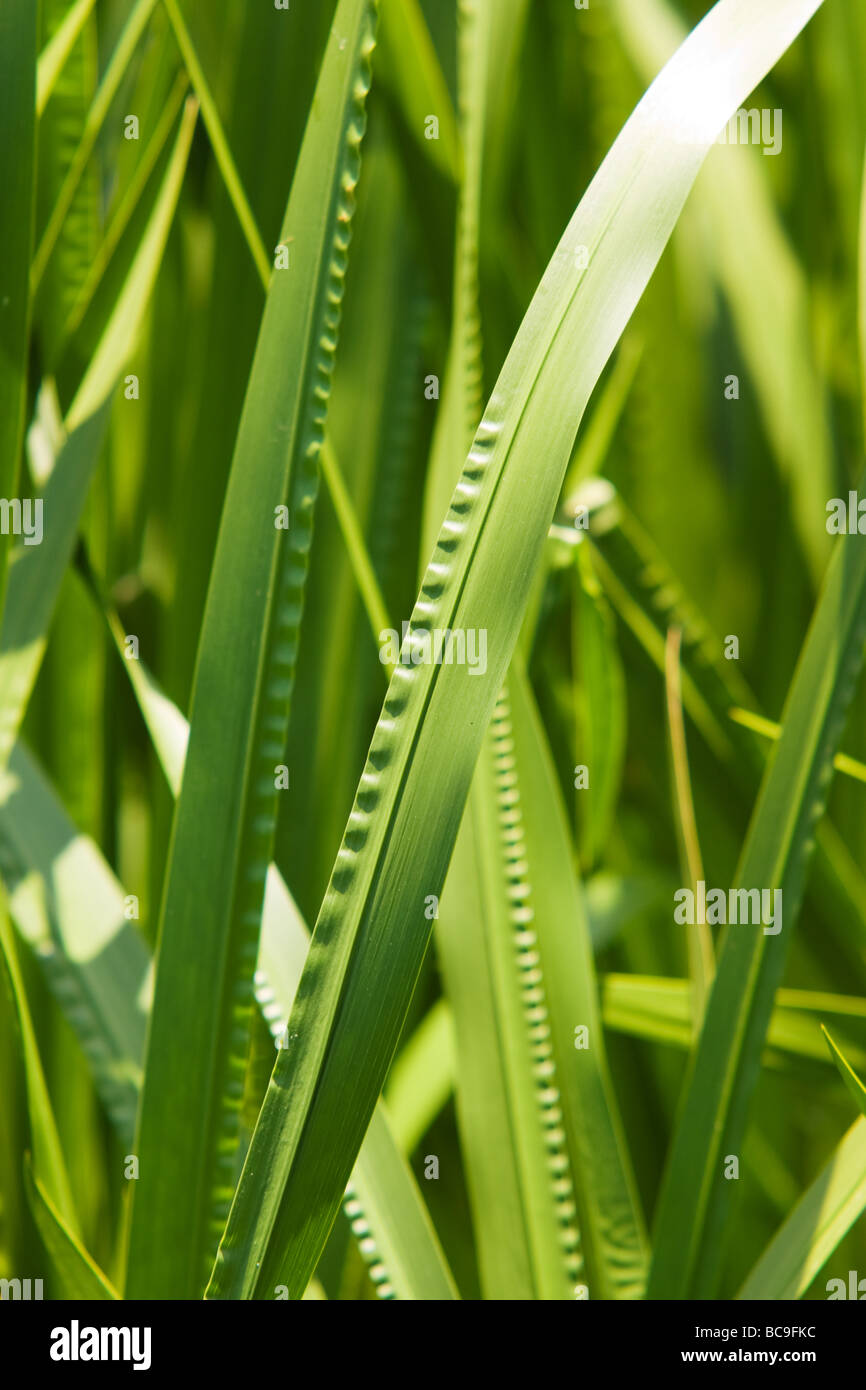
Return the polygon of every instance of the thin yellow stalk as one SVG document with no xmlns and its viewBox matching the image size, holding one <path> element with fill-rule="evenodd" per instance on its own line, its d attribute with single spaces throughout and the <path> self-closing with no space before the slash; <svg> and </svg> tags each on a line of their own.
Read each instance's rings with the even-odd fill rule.
<svg viewBox="0 0 866 1390">
<path fill-rule="evenodd" d="M 665 647 L 665 681 L 674 798 L 684 871 L 694 893 L 704 874 L 691 788 L 681 694 L 680 671 L 680 656 L 682 632 L 678 626 L 668 629 Z M 699 1034 L 715 968 L 712 935 L 706 922 L 696 922 L 688 935 L 689 967 L 693 998 L 692 1026 L 695 1038 Z"/>
</svg>

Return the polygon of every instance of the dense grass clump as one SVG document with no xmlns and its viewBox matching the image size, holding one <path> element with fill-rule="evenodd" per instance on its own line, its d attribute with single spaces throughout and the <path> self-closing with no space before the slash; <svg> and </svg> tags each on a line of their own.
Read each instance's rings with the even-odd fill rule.
<svg viewBox="0 0 866 1390">
<path fill-rule="evenodd" d="M 0 12 L 0 603 L 0 1279 L 42 1278 L 46 1298 L 650 1300 L 849 1298 L 849 1271 L 866 1270 L 866 797 L 864 375 L 866 16 L 843 0 L 531 0 L 42 0 L 3 0 Z"/>
</svg>

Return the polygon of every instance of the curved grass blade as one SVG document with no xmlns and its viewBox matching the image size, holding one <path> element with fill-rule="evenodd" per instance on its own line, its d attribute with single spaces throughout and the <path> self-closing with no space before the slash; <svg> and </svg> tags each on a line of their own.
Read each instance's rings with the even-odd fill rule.
<svg viewBox="0 0 866 1390">
<path fill-rule="evenodd" d="M 400 665 L 395 671 L 302 976 L 290 1027 L 294 1042 L 278 1058 L 234 1200 L 208 1291 L 211 1298 L 269 1298 L 278 1282 L 300 1299 L 330 1228 L 393 1053 L 429 939 L 425 900 L 440 893 L 481 742 L 516 641 L 528 592 L 587 398 L 647 283 L 713 138 L 728 116 L 781 54 L 818 7 L 819 0 L 772 0 L 758 11 L 743 0 L 723 0 L 696 29 L 641 101 L 584 197 L 543 278 L 488 404 L 415 607 L 406 653 L 422 651 L 419 629 L 486 633 L 486 670 L 475 678 L 455 663 Z M 693 124 L 682 141 L 685 109 Z"/>
<path fill-rule="evenodd" d="M 866 1119 L 860 1117 L 846 1134 L 819 1175 L 803 1195 L 752 1270 L 736 1296 L 745 1300 L 788 1300 L 801 1298 L 851 1227 L 866 1208 Z"/>
<path fill-rule="evenodd" d="M 716 975 L 676 1131 L 660 1201 L 649 1296 L 653 1298 L 711 1297 L 719 1265 L 730 1187 L 724 1177 L 723 1155 L 737 1152 L 757 1074 L 775 992 L 781 981 L 788 944 L 801 902 L 812 835 L 826 801 L 836 746 L 861 662 L 866 631 L 866 557 L 855 536 L 843 540 L 834 553 L 786 703 L 782 737 L 776 745 L 762 785 L 736 877 L 736 888 L 781 892 L 785 924 L 769 935 L 761 925 L 727 927 Z"/>
<path fill-rule="evenodd" d="M 25 1165 L 25 1180 L 28 1199 L 39 1232 L 55 1273 L 63 1286 L 67 1298 L 78 1300 L 119 1300 L 119 1295 L 88 1253 L 55 1204 L 33 1170 L 32 1160 L 27 1154 Z"/>
<path fill-rule="evenodd" d="M 278 799 L 276 772 L 283 758 L 318 477 L 317 463 L 336 342 L 373 41 L 374 7 L 368 0 L 340 0 L 287 208 L 280 244 L 288 248 L 288 267 L 274 270 L 249 382 L 224 508 L 197 659 L 184 778 L 176 813 L 161 920 L 155 997 L 137 1142 L 141 1171 L 133 1202 L 128 1261 L 127 1296 L 197 1297 L 203 1288 L 232 1194 L 254 964 Z M 288 508 L 289 530 L 277 529 L 281 509 Z"/>
<path fill-rule="evenodd" d="M 568 1161 L 561 1148 L 552 1155 L 547 1152 L 548 1115 L 539 1049 L 528 1023 L 530 987 L 505 865 L 505 830 L 501 823 L 495 740 L 489 733 L 478 761 L 444 891 L 437 929 L 437 950 L 454 1023 L 457 1054 L 457 1117 L 469 1191 L 482 1292 L 488 1298 L 523 1300 L 567 1298 L 579 1264 Z M 489 118 L 495 37 L 510 30 L 513 6 L 496 22 L 488 0 L 465 0 L 458 8 L 458 77 L 465 174 L 459 195 L 454 276 L 454 301 L 444 395 L 436 423 L 426 487 L 422 557 L 426 562 L 448 509 L 461 466 L 483 411 L 482 339 L 478 295 L 479 244 L 486 126 Z M 559 1244 L 559 1213 L 570 1216 L 568 1252 Z M 548 1167 L 549 1159 L 565 1165 L 560 1190 Z"/>
</svg>

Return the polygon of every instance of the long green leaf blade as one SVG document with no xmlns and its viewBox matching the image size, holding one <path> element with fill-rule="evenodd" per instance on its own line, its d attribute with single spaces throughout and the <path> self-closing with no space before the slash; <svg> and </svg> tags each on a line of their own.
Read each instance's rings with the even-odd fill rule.
<svg viewBox="0 0 866 1390">
<path fill-rule="evenodd" d="M 368 0 L 340 0 L 284 221 L 280 244 L 289 252 L 273 273 L 241 420 L 200 640 L 190 719 L 190 740 L 174 829 L 161 921 L 156 986 L 138 1138 L 141 1177 L 136 1187 L 129 1242 L 127 1296 L 194 1297 L 201 1293 L 231 1199 L 258 933 L 277 810 L 276 774 L 282 761 L 294 674 L 325 410 L 334 355 L 372 52 L 375 8 Z M 288 508 L 289 530 L 279 527 L 280 510 Z"/>
<path fill-rule="evenodd" d="M 67 1297 L 74 1300 L 105 1301 L 116 1300 L 120 1297 L 107 1278 L 95 1263 L 56 1206 L 33 1170 L 32 1163 L 28 1158 L 25 1168 L 28 1197 L 36 1224 L 55 1272 L 63 1285 Z"/>
<path fill-rule="evenodd" d="M 654 268 L 710 144 L 735 105 L 749 92 L 817 9 L 819 0 L 773 0 L 758 12 L 743 0 L 722 0 L 688 39 L 634 112 L 582 201 L 539 287 L 488 404 L 415 607 L 408 647 L 418 643 L 418 629 L 486 633 L 488 660 L 477 680 L 455 664 L 399 666 L 395 671 L 302 977 L 289 1031 L 297 1037 L 279 1056 L 245 1164 L 209 1288 L 209 1297 L 271 1297 L 278 1282 L 300 1298 L 331 1225 L 399 1035 L 430 934 L 424 899 L 440 893 L 483 734 L 514 647 L 530 585 L 586 401 Z M 358 1063 L 358 1040 L 367 1040 L 362 1067 Z M 436 807 L 435 831 L 430 828 L 430 804 Z"/>
<path fill-rule="evenodd" d="M 806 864 L 814 828 L 825 804 L 838 739 L 862 659 L 866 622 L 866 556 L 856 535 L 843 538 L 832 558 L 786 705 L 782 735 L 765 776 L 736 877 L 736 887 L 782 894 L 783 923 L 768 932 L 762 927 L 728 926 L 674 1141 L 660 1204 L 650 1284 L 650 1297 L 711 1296 L 721 1256 L 721 1237 L 730 1194 L 722 1157 L 738 1151 L 771 1011 L 803 893 Z"/>
</svg>

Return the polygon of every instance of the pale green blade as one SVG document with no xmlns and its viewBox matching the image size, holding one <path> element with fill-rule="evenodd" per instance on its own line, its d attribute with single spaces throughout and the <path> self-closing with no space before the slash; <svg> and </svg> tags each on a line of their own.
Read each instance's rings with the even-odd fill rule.
<svg viewBox="0 0 866 1390">
<path fill-rule="evenodd" d="M 737 1298 L 747 1300 L 787 1300 L 801 1297 L 866 1206 L 866 1119 L 859 1118 L 842 1140 L 828 1162 L 783 1224 L 737 1294 Z M 840 1272 L 847 1295 L 847 1271 Z"/>
<path fill-rule="evenodd" d="M 737 1296 L 742 1299 L 794 1299 L 802 1296 L 833 1251 L 866 1207 L 866 1130 L 862 1117 L 849 1130 L 818 1177 L 799 1201 L 751 1272 Z M 855 1103 L 866 1118 L 866 1088 L 826 1029 L 821 1027 L 832 1057 Z M 859 1298 L 859 1278 L 854 1275 L 858 1287 L 851 1291 L 846 1271 L 844 1277 L 828 1281 L 826 1288 L 830 1298 L 848 1297 Z"/>
</svg>

